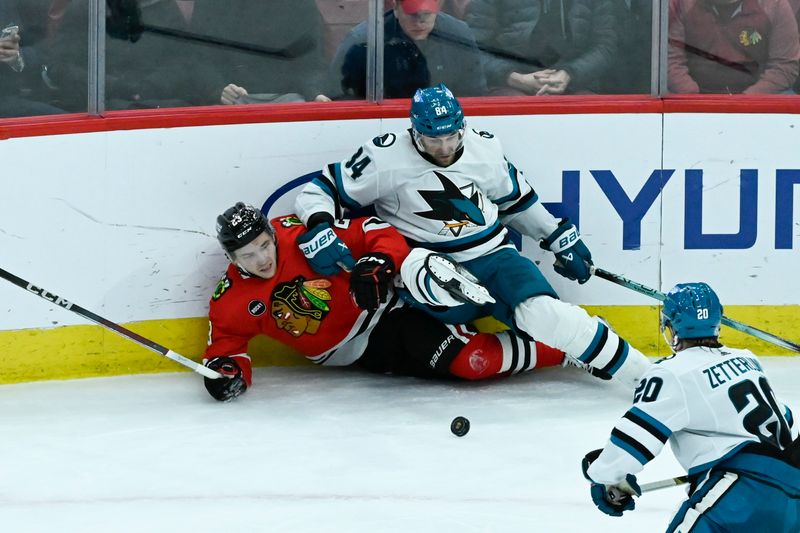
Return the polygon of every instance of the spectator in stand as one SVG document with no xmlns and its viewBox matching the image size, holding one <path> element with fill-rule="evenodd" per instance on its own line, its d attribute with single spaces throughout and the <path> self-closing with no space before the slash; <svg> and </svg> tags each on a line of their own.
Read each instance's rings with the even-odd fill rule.
<svg viewBox="0 0 800 533">
<path fill-rule="evenodd" d="M 192 3 L 179 0 L 107 0 L 106 23 L 105 103 L 107 110 L 172 107 L 211 104 L 211 95 L 203 92 L 209 76 L 199 58 L 204 46 L 189 35 Z M 89 50 L 87 29 L 88 25 L 89 0 L 54 1 L 54 6 L 60 3 L 60 9 L 51 9 L 47 58 L 47 78 L 54 101 L 72 111 L 85 111 L 87 107 L 88 72 L 87 65 Z"/>
<path fill-rule="evenodd" d="M 798 75 L 800 55 L 797 20 L 788 0 L 671 0 L 669 20 L 668 89 L 675 93 L 717 93 L 774 94 L 791 92 Z"/>
<path fill-rule="evenodd" d="M 327 64 L 323 55 L 321 17 L 314 0 L 196 0 L 193 19 L 194 31 L 218 43 L 209 45 L 206 57 L 209 65 L 214 71 L 215 78 L 212 85 L 216 103 L 231 104 L 302 101 L 327 101 Z"/>
<path fill-rule="evenodd" d="M 617 33 L 619 40 L 619 52 L 614 59 L 611 71 L 613 75 L 608 76 L 607 88 L 613 93 L 622 94 L 634 94 L 649 93 L 651 86 L 652 19 L 653 0 L 614 0 L 619 11 L 617 17 Z"/>
<path fill-rule="evenodd" d="M 390 98 L 410 98 L 419 87 L 429 87 L 443 82 L 463 96 L 478 96 L 488 94 L 479 51 L 472 33 L 466 23 L 440 11 L 439 0 L 396 0 L 393 8 L 384 14 L 384 41 L 386 61 L 385 78 L 385 97 Z M 332 64 L 332 76 L 339 81 L 345 97 L 363 98 L 365 87 L 359 83 L 365 83 L 366 53 L 361 51 L 367 41 L 367 23 L 363 22 L 352 29 L 338 49 Z M 411 77 L 404 81 L 397 78 L 406 75 Z"/>
<path fill-rule="evenodd" d="M 607 92 L 605 78 L 618 75 L 611 68 L 618 50 L 618 32 L 614 0 L 472 0 L 468 7 L 466 21 L 473 30 L 479 46 L 484 53 L 487 76 L 492 95 L 541 95 L 595 92 Z"/>
<path fill-rule="evenodd" d="M 27 34 L 15 1 L 3 0 L 0 4 L 0 117 L 14 117 L 62 113 L 62 110 L 35 100 L 42 84 L 38 74 L 39 66 L 35 51 L 32 47 L 23 45 L 23 40 Z"/>
<path fill-rule="evenodd" d="M 384 98 L 405 98 L 412 94 L 420 87 L 428 87 L 430 83 L 430 72 L 425 58 L 417 46 L 411 41 L 403 39 L 392 39 L 384 43 L 384 54 L 383 58 L 384 68 L 383 76 L 384 80 Z M 350 47 L 345 56 L 341 71 L 341 87 L 346 99 L 366 99 L 366 88 L 367 84 L 365 67 L 367 59 L 367 43 L 359 43 Z"/>
</svg>

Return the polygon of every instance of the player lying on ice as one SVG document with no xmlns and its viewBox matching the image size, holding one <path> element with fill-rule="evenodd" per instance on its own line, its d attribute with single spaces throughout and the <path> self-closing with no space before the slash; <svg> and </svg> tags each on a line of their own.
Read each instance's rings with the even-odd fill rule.
<svg viewBox="0 0 800 533">
<path fill-rule="evenodd" d="M 591 482 L 591 498 L 602 512 L 616 517 L 635 507 L 632 496 L 641 494 L 634 475 L 660 452 L 668 439 L 677 459 L 689 474 L 688 496 L 668 526 L 667 532 L 703 533 L 710 532 L 775 533 L 800 531 L 800 442 L 791 411 L 777 400 L 757 358 L 751 351 L 724 347 L 718 339 L 723 307 L 714 291 L 705 283 L 678 284 L 667 295 L 661 315 L 661 327 L 674 354 L 658 362 L 645 374 L 635 392 L 633 405 L 615 426 L 604 449 L 591 452 L 583 459 L 584 474 Z"/>
<path fill-rule="evenodd" d="M 591 253 L 582 241 L 575 226 L 566 219 L 559 222 L 543 206 L 534 190 L 517 168 L 505 158 L 499 139 L 490 133 L 467 128 L 461 106 L 451 92 L 443 85 L 417 91 L 411 102 L 411 129 L 376 137 L 359 148 L 349 159 L 326 166 L 321 176 L 305 186 L 296 199 L 296 211 L 308 229 L 300 245 L 310 253 L 322 248 L 331 250 L 326 268 L 336 268 L 336 253 L 347 254 L 346 249 L 336 248 L 326 237 L 335 218 L 339 218 L 345 209 L 355 210 L 373 205 L 378 216 L 396 227 L 413 247 L 401 270 L 409 300 L 446 323 L 467 323 L 481 316 L 492 315 L 522 336 L 537 339 L 566 353 L 570 357 L 632 389 L 651 364 L 646 357 L 598 319 L 589 316 L 582 308 L 562 301 L 534 263 L 518 253 L 510 241 L 507 226 L 533 238 L 556 255 L 556 272 L 584 284 L 590 277 Z"/>
<path fill-rule="evenodd" d="M 404 304 L 393 289 L 397 268 L 409 252 L 405 241 L 394 228 L 374 217 L 340 221 L 326 234 L 336 249 L 345 246 L 353 255 L 337 253 L 337 258 L 351 273 L 346 272 L 336 265 L 321 275 L 311 269 L 308 263 L 322 259 L 330 251 L 323 248 L 308 261 L 295 242 L 306 230 L 296 216 L 284 216 L 268 221 L 257 208 L 239 202 L 217 218 L 217 236 L 231 263 L 210 300 L 210 336 L 203 363 L 231 379 L 204 380 L 207 390 L 216 400 L 227 401 L 243 393 L 252 383 L 251 362 L 247 353 L 248 341 L 261 333 L 295 349 L 317 364 L 338 366 L 355 365 L 371 371 L 431 378 L 456 378 L 478 380 L 562 364 L 563 353 L 542 344 L 524 339 L 511 332 L 495 334 L 479 333 L 460 325 L 445 325 L 419 310 Z"/>
</svg>

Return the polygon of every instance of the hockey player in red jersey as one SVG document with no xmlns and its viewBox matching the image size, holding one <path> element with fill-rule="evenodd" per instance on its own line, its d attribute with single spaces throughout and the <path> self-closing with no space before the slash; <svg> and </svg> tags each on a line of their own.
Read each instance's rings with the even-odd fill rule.
<svg viewBox="0 0 800 533">
<path fill-rule="evenodd" d="M 252 383 L 251 363 L 247 351 L 248 341 L 261 333 L 295 349 L 317 364 L 336 366 L 355 365 L 370 371 L 433 378 L 485 379 L 563 363 L 563 353 L 540 343 L 525 340 L 510 332 L 495 334 L 477 333 L 464 326 L 441 324 L 422 311 L 408 306 L 396 295 L 393 288 L 396 272 L 409 251 L 405 241 L 394 228 L 374 217 L 337 221 L 328 236 L 336 248 L 342 242 L 352 253 L 341 262 L 350 272 L 338 268 L 329 275 L 320 275 L 310 268 L 307 258 L 296 245 L 306 229 L 295 215 L 284 216 L 268 221 L 258 209 L 240 202 L 217 218 L 217 237 L 231 262 L 210 300 L 210 335 L 203 363 L 230 379 L 205 380 L 207 391 L 217 400 L 228 401 L 242 394 Z M 307 254 L 326 253 L 323 246 L 318 250 L 306 250 Z"/>
</svg>

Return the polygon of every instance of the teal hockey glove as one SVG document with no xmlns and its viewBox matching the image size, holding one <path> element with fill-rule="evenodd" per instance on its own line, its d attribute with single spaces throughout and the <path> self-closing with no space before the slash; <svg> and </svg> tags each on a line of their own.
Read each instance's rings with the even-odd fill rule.
<svg viewBox="0 0 800 533">
<path fill-rule="evenodd" d="M 297 238 L 297 244 L 304 255 L 312 269 L 320 275 L 329 276 L 335 275 L 342 269 L 349 272 L 354 267 L 355 262 L 348 247 L 334 232 L 328 222 L 318 224 Z"/>
<path fill-rule="evenodd" d="M 582 461 L 582 469 L 585 478 L 591 482 L 590 494 L 593 501 L 600 511 L 608 515 L 617 517 L 622 516 L 624 512 L 636 509 L 633 496 L 641 496 L 641 490 L 634 475 L 628 473 L 624 481 L 614 485 L 606 485 L 594 482 L 588 475 L 588 469 L 592 462 L 598 458 L 603 449 L 599 449 L 588 452 Z"/>
<path fill-rule="evenodd" d="M 589 266 L 593 265 L 590 252 L 581 239 L 576 227 L 566 218 L 561 220 L 556 230 L 549 236 L 541 242 L 540 246 L 544 249 L 552 251 L 557 259 L 554 265 L 555 271 L 561 275 L 572 280 L 576 280 L 581 284 L 585 283 L 591 276 Z"/>
</svg>

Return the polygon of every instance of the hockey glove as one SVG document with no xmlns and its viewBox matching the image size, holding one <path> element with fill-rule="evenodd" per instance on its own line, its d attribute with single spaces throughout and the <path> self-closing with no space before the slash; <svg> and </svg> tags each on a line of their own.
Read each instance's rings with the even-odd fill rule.
<svg viewBox="0 0 800 533">
<path fill-rule="evenodd" d="M 350 292 L 357 306 L 367 310 L 376 310 L 380 304 L 386 302 L 389 288 L 392 284 L 396 271 L 393 260 L 388 255 L 378 252 L 363 255 L 356 263 L 351 273 L 350 282 Z"/>
<path fill-rule="evenodd" d="M 606 485 L 594 482 L 588 475 L 588 469 L 592 462 L 596 460 L 603 450 L 598 449 L 587 453 L 582 462 L 582 468 L 584 477 L 591 482 L 590 493 L 593 501 L 600 511 L 608 515 L 617 517 L 622 516 L 624 511 L 635 510 L 635 503 L 633 496 L 641 496 L 641 490 L 634 475 L 627 474 L 625 480 L 614 485 Z"/>
<path fill-rule="evenodd" d="M 234 359 L 229 357 L 217 357 L 210 360 L 206 363 L 207 367 L 222 374 L 223 377 L 215 379 L 204 377 L 204 383 L 206 388 L 210 395 L 217 400 L 227 402 L 237 397 L 246 391 L 247 386 L 243 376 L 242 369 Z"/>
<path fill-rule="evenodd" d="M 351 271 L 355 263 L 348 247 L 334 232 L 328 223 L 322 223 L 315 226 L 297 238 L 297 243 L 312 269 L 319 274 L 325 276 L 331 276 L 337 274 L 341 269 Z"/>
<path fill-rule="evenodd" d="M 553 266 L 557 273 L 572 280 L 576 280 L 581 284 L 585 283 L 591 276 L 589 266 L 593 265 L 590 252 L 581 239 L 576 227 L 566 218 L 561 220 L 556 230 L 549 236 L 541 242 L 540 246 L 544 249 L 551 250 L 557 259 Z"/>
</svg>

